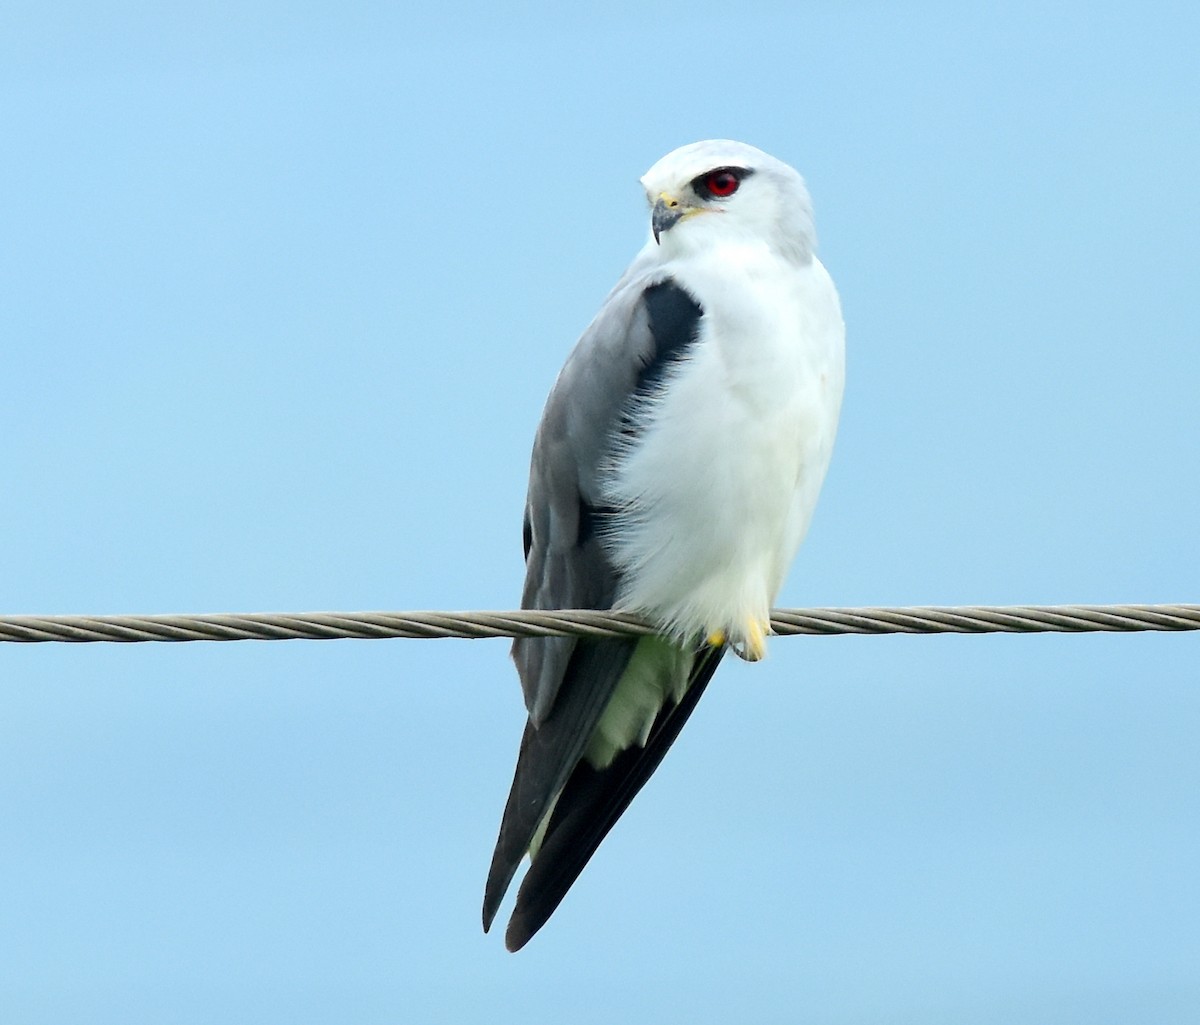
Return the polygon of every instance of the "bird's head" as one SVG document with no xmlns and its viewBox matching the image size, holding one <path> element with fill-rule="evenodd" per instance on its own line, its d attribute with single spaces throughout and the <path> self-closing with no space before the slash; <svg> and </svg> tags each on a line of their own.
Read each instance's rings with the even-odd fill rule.
<svg viewBox="0 0 1200 1025">
<path fill-rule="evenodd" d="M 728 140 L 707 140 L 679 148 L 659 160 L 641 179 L 651 210 L 651 229 L 654 241 L 663 248 L 664 255 L 680 255 L 723 242 L 763 243 L 785 256 L 802 263 L 811 259 L 815 244 L 810 198 L 801 176 L 791 167 L 752 146 Z"/>
</svg>

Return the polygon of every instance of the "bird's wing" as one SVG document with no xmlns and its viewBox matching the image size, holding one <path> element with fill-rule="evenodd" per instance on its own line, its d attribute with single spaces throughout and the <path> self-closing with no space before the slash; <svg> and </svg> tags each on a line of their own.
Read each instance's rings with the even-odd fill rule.
<svg viewBox="0 0 1200 1025">
<path fill-rule="evenodd" d="M 619 753 L 609 765 L 597 769 L 584 758 L 575 765 L 553 807 L 543 841 L 521 885 L 505 937 L 507 950 L 518 951 L 547 922 L 605 837 L 662 760 L 693 711 L 724 652 L 724 647 L 706 649 L 694 657 L 687 687 L 678 702 L 668 700 L 655 719 L 644 745 L 634 744 Z"/>
<path fill-rule="evenodd" d="M 613 511 L 605 507 L 603 476 L 616 444 L 636 443 L 629 412 L 637 397 L 657 387 L 665 369 L 696 341 L 703 310 L 689 293 L 659 272 L 634 266 L 613 292 L 570 356 L 551 393 L 535 441 L 524 526 L 527 572 L 522 604 L 526 608 L 611 608 L 621 581 L 600 540 Z M 540 877 L 555 875 L 557 881 L 544 892 L 558 892 L 529 934 L 549 915 L 603 837 L 661 759 L 695 703 L 691 695 L 662 709 L 644 748 L 623 752 L 602 772 L 580 764 L 586 746 L 637 646 L 637 639 L 522 638 L 512 648 L 530 713 L 485 892 L 483 923 L 489 927 L 518 866 L 557 796 L 558 802 L 537 861 Z M 576 781 L 577 767 L 604 779 L 588 786 Z M 698 659 L 692 671 L 705 682 L 712 669 Z M 574 821 L 588 808 L 601 817 L 582 824 Z M 569 829 L 559 829 L 573 810 L 576 814 Z M 539 890 L 527 879 L 521 895 Z"/>
</svg>

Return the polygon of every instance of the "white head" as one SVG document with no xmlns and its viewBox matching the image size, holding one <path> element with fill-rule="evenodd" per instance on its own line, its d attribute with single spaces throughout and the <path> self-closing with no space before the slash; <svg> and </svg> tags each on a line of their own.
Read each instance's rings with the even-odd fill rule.
<svg viewBox="0 0 1200 1025">
<path fill-rule="evenodd" d="M 811 260 L 816 243 L 810 199 L 801 175 L 788 165 L 747 144 L 728 140 L 707 140 L 678 148 L 660 160 L 640 179 L 652 209 L 652 233 L 667 258 L 724 242 L 763 243 L 787 258 L 803 264 Z"/>
</svg>

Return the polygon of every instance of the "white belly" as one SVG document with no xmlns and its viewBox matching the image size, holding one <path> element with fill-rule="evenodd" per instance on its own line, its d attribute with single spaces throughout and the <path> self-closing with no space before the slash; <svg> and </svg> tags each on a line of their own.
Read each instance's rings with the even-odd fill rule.
<svg viewBox="0 0 1200 1025">
<path fill-rule="evenodd" d="M 719 629 L 733 640 L 742 636 L 748 622 L 765 622 L 797 548 L 806 532 L 832 451 L 844 379 L 844 331 L 836 292 L 824 268 L 815 259 L 811 266 L 780 273 L 776 265 L 691 267 L 679 280 L 699 298 L 705 312 L 700 339 L 668 377 L 660 399 L 643 409 L 637 442 L 615 460 L 606 489 L 610 503 L 624 512 L 608 547 L 623 576 L 617 606 L 655 618 L 681 641 L 690 643 Z"/>
</svg>

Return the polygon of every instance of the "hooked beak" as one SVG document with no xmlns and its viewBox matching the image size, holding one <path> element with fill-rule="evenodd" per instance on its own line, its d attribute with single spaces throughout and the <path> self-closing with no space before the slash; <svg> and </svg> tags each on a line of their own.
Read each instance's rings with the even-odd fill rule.
<svg viewBox="0 0 1200 1025">
<path fill-rule="evenodd" d="M 668 230 L 684 217 L 688 210 L 679 199 L 663 191 L 659 196 L 652 210 L 652 232 L 656 243 L 660 244 L 660 235 Z"/>
</svg>

